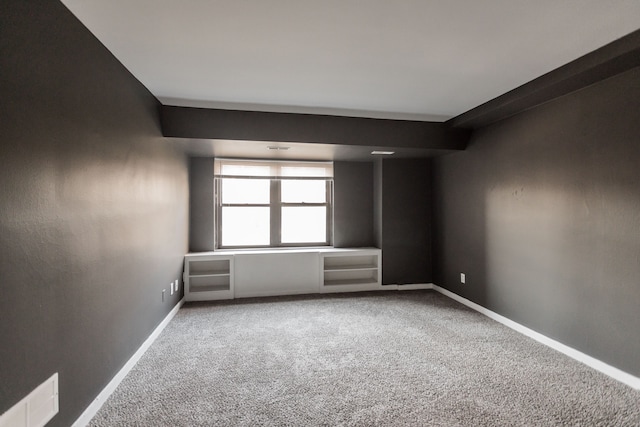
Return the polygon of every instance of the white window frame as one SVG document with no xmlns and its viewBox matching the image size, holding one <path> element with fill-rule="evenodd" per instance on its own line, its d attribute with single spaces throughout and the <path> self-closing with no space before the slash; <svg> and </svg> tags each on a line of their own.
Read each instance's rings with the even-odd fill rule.
<svg viewBox="0 0 640 427">
<path fill-rule="evenodd" d="M 214 159 L 214 199 L 215 207 L 214 211 L 215 249 L 283 248 L 290 247 L 313 247 L 332 246 L 333 238 L 333 162 L 297 161 L 277 161 L 238 159 Z M 270 245 L 222 246 L 222 207 L 270 207 Z M 326 208 L 326 237 L 324 241 L 316 242 L 290 243 L 283 243 L 281 237 L 281 213 L 283 207 L 297 207 L 305 207 L 321 206 Z M 222 203 L 222 179 L 265 179 L 270 181 L 270 203 L 245 204 L 235 203 Z M 281 201 L 281 182 L 284 180 L 324 180 L 326 184 L 326 198 L 324 203 L 286 203 Z M 270 171 L 269 175 L 245 175 L 237 174 L 227 175 L 223 173 L 225 165 L 244 166 L 268 166 Z M 290 175 L 283 171 L 288 167 L 303 167 L 317 169 L 317 174 L 313 176 L 302 176 Z"/>
</svg>

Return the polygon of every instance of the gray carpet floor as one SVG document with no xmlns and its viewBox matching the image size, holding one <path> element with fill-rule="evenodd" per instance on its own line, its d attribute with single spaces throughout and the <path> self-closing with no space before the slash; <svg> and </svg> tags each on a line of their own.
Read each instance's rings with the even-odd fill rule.
<svg viewBox="0 0 640 427">
<path fill-rule="evenodd" d="M 640 392 L 612 379 L 430 290 L 254 299 L 185 305 L 95 416 L 90 425 L 97 426 L 640 426 Z"/>
</svg>

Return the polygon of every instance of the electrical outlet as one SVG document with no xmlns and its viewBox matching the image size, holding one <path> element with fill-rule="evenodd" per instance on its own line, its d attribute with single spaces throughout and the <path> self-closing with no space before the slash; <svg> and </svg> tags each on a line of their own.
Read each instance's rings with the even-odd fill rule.
<svg viewBox="0 0 640 427">
<path fill-rule="evenodd" d="M 170 285 L 170 295 L 173 295 L 174 293 L 174 282 L 171 282 Z"/>
<path fill-rule="evenodd" d="M 175 281 L 175 285 L 174 287 L 176 292 L 178 292 L 179 288 L 179 281 L 177 278 Z"/>
<path fill-rule="evenodd" d="M 465 273 L 460 273 L 460 282 L 463 284 L 467 283 L 466 282 L 466 277 Z"/>
</svg>

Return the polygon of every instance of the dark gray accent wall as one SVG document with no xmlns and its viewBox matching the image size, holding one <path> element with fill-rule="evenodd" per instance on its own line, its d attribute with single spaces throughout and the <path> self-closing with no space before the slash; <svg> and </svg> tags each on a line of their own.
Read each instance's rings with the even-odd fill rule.
<svg viewBox="0 0 640 427">
<path fill-rule="evenodd" d="M 434 159 L 435 257 L 436 283 L 530 328 L 634 375 L 640 376 L 640 315 L 640 163 L 640 67 L 626 72 L 476 131 L 467 151 Z M 460 284 L 460 272 L 466 273 L 467 285 Z"/>
<path fill-rule="evenodd" d="M 192 157 L 189 161 L 189 186 L 190 190 L 189 207 L 190 207 L 189 214 L 190 221 L 189 234 L 189 252 L 195 252 L 210 251 L 214 249 L 215 245 L 214 232 L 214 163 L 213 158 L 208 158 Z"/>
<path fill-rule="evenodd" d="M 334 162 L 334 247 L 368 247 L 375 246 L 373 219 L 373 162 L 343 162 Z"/>
<path fill-rule="evenodd" d="M 432 282 L 431 203 L 431 159 L 383 159 L 376 165 L 375 189 L 375 238 L 377 246 L 382 249 L 383 267 L 383 284 L 423 284 Z"/>
<path fill-rule="evenodd" d="M 373 189 L 374 193 L 373 206 L 374 236 L 375 247 L 382 248 L 382 239 L 383 235 L 382 230 L 382 215 L 383 211 L 382 184 L 383 180 L 382 167 L 382 159 L 379 159 L 374 162 L 373 168 L 374 167 Z"/>
<path fill-rule="evenodd" d="M 184 155 L 162 139 L 159 120 L 159 103 L 94 37 L 59 1 L 2 1 L 0 8 L 0 159 L 0 271 L 2 293 L 0 299 L 0 414 L 6 411 L 54 373 L 59 372 L 60 412 L 47 426 L 69 426 L 74 422 L 180 299 L 180 295 L 162 297 L 161 290 L 181 276 L 183 256 L 187 248 L 188 204 L 187 162 Z"/>
</svg>

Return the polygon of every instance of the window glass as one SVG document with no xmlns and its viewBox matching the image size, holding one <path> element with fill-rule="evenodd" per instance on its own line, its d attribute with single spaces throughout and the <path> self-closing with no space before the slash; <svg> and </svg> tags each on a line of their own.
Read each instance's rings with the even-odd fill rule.
<svg viewBox="0 0 640 427">
<path fill-rule="evenodd" d="M 322 180 L 281 180 L 281 199 L 283 203 L 326 203 L 326 181 Z"/>
<path fill-rule="evenodd" d="M 222 246 L 268 246 L 270 243 L 270 207 L 222 207 L 221 212 L 222 230 Z"/>
<path fill-rule="evenodd" d="M 281 223 L 281 237 L 282 243 L 326 242 L 326 234 L 326 227 L 327 219 L 325 206 L 314 206 L 312 207 L 282 207 Z"/>
<path fill-rule="evenodd" d="M 222 203 L 227 204 L 270 204 L 270 181 L 267 179 L 222 179 Z"/>
<path fill-rule="evenodd" d="M 214 163 L 215 219 L 215 248 L 326 245 L 331 245 L 332 217 L 332 190 L 333 164 L 329 162 L 278 161 L 260 160 L 216 159 Z"/>
</svg>

